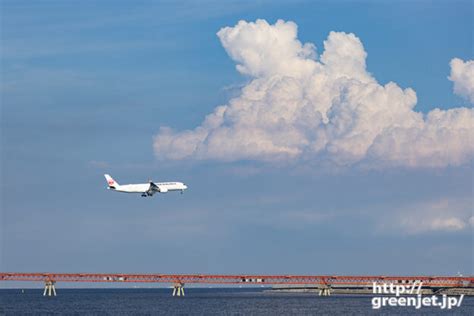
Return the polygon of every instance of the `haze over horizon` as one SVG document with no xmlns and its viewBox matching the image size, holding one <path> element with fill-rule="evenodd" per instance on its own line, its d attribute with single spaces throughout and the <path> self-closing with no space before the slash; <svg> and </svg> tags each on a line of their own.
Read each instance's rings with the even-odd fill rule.
<svg viewBox="0 0 474 316">
<path fill-rule="evenodd" d="M 372 1 L 334 2 L 319 1 L 235 3 L 158 2 L 133 4 L 120 1 L 112 7 L 105 3 L 27 2 L 2 1 L 2 13 L 0 271 L 181 273 L 450 275 L 473 274 L 473 248 L 474 66 L 472 47 L 472 1 L 458 1 L 381 3 Z M 139 183 L 147 181 L 183 181 L 189 187 L 185 194 L 157 194 L 151 198 L 108 192 L 103 174 L 109 173 L 120 183 Z"/>
</svg>

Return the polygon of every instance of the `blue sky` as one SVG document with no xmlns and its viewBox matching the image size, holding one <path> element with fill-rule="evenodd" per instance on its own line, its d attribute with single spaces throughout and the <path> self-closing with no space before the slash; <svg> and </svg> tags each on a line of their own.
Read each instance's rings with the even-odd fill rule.
<svg viewBox="0 0 474 316">
<path fill-rule="evenodd" d="M 401 88 L 415 89 L 418 100 L 415 110 L 426 113 L 436 107 L 443 109 L 472 106 L 469 101 L 453 93 L 449 63 L 453 58 L 472 59 L 472 1 L 311 1 L 203 2 L 95 1 L 2 1 L 1 181 L 0 271 L 191 273 L 382 274 L 472 274 L 472 226 L 454 230 L 437 229 L 417 231 L 411 226 L 397 226 L 396 221 L 419 209 L 427 216 L 433 212 L 472 213 L 472 161 L 458 165 L 433 168 L 412 168 L 396 167 L 373 170 L 352 166 L 338 171 L 326 170 L 316 163 L 297 162 L 287 165 L 245 159 L 231 162 L 210 160 L 157 160 L 153 151 L 153 138 L 164 125 L 178 130 L 193 129 L 215 108 L 240 94 L 240 89 L 252 79 L 238 73 L 216 34 L 222 27 L 233 27 L 240 20 L 266 19 L 271 25 L 280 19 L 297 23 L 299 41 L 314 43 L 318 55 L 323 52 L 323 43 L 331 30 L 357 34 L 367 53 L 367 69 L 382 85 L 394 80 Z M 181 180 L 190 186 L 185 195 L 166 194 L 150 199 L 108 192 L 102 175 L 108 172 L 119 182 L 140 182 L 151 178 L 155 180 Z"/>
</svg>

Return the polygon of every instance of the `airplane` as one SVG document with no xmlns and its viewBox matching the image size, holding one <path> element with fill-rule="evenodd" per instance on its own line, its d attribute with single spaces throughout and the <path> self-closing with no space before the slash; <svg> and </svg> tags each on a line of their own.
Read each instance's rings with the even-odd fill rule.
<svg viewBox="0 0 474 316">
<path fill-rule="evenodd" d="M 147 183 L 139 184 L 131 184 L 121 185 L 116 182 L 109 174 L 104 174 L 108 184 L 108 189 L 110 189 L 118 192 L 133 193 L 141 193 L 141 197 L 153 196 L 153 194 L 157 192 L 162 193 L 166 193 L 170 191 L 181 191 L 181 195 L 187 187 L 184 183 L 180 182 L 159 182 L 155 183 L 151 181 Z"/>
</svg>

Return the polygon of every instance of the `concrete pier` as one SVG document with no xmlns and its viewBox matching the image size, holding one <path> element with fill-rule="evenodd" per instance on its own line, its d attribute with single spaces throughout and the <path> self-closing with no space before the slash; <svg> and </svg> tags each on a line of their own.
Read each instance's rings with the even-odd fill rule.
<svg viewBox="0 0 474 316">
<path fill-rule="evenodd" d="M 43 296 L 56 296 L 55 285 L 55 281 L 46 281 L 45 283 L 45 287 L 44 291 Z"/>
<path fill-rule="evenodd" d="M 179 296 L 177 297 L 183 296 L 183 297 L 185 296 L 184 289 L 184 284 L 182 283 L 175 283 L 173 287 L 173 291 L 172 296 Z"/>
<path fill-rule="evenodd" d="M 324 286 L 319 288 L 319 296 L 330 296 L 331 294 L 331 288 L 327 286 Z"/>
</svg>

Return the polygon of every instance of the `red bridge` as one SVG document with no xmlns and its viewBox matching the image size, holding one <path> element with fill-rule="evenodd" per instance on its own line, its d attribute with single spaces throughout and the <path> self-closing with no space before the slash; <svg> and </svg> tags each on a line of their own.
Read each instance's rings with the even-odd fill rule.
<svg viewBox="0 0 474 316">
<path fill-rule="evenodd" d="M 45 283 L 45 290 L 44 295 L 56 295 L 54 284 L 58 282 L 101 282 L 105 283 L 112 282 L 147 283 L 169 283 L 174 285 L 173 295 L 184 296 L 184 283 L 214 284 L 283 285 L 310 285 L 319 287 L 321 295 L 329 295 L 331 287 L 343 286 L 354 287 L 372 287 L 374 282 L 378 284 L 387 283 L 409 286 L 415 284 L 422 284 L 423 288 L 470 288 L 474 286 L 474 277 L 448 276 L 345 276 L 323 275 L 222 275 L 196 274 L 134 274 L 80 273 L 0 273 L 0 281 L 36 281 Z"/>
</svg>

